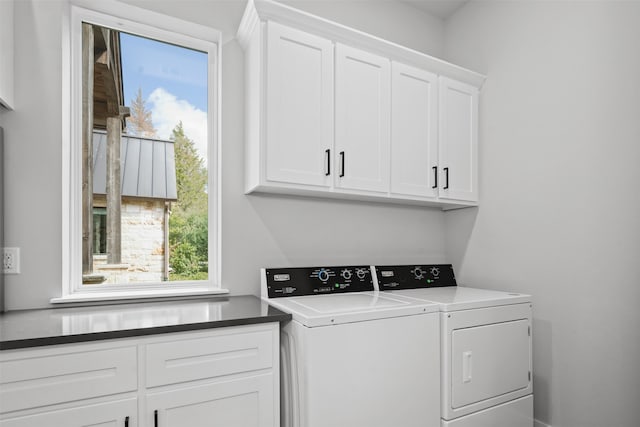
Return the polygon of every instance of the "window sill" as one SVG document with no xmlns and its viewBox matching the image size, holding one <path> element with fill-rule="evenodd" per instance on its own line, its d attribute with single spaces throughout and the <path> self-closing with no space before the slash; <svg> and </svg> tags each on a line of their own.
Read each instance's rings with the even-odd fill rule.
<svg viewBox="0 0 640 427">
<path fill-rule="evenodd" d="M 177 297 L 200 296 L 225 295 L 230 292 L 226 289 L 203 289 L 182 288 L 178 289 L 166 289 L 160 290 L 156 289 L 148 290 L 140 290 L 93 292 L 76 293 L 69 295 L 50 299 L 50 304 L 61 304 L 87 302 L 116 301 L 121 300 L 146 299 L 157 298 L 172 298 Z"/>
</svg>

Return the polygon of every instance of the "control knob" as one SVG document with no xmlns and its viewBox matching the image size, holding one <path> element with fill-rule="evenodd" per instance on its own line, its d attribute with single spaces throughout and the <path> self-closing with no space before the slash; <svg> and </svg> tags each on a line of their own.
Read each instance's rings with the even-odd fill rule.
<svg viewBox="0 0 640 427">
<path fill-rule="evenodd" d="M 324 269 L 320 269 L 318 273 L 318 279 L 324 282 L 326 282 L 329 278 L 329 273 L 328 271 Z"/>
<path fill-rule="evenodd" d="M 423 278 L 425 273 L 420 266 L 416 266 L 413 271 L 415 279 L 419 280 Z"/>
<path fill-rule="evenodd" d="M 366 269 L 362 268 L 358 268 L 356 271 L 356 274 L 359 279 L 362 280 L 365 278 L 366 274 Z"/>
<path fill-rule="evenodd" d="M 352 271 L 348 269 L 344 269 L 343 271 L 342 269 L 341 275 L 344 280 L 350 280 L 352 276 Z"/>
<path fill-rule="evenodd" d="M 440 273 L 440 271 L 438 267 L 432 267 L 430 270 L 431 275 L 435 277 L 438 277 Z"/>
</svg>

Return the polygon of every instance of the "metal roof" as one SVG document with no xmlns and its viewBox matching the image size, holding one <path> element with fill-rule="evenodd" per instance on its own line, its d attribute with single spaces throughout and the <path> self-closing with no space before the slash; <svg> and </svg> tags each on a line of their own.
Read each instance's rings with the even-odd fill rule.
<svg viewBox="0 0 640 427">
<path fill-rule="evenodd" d="M 160 199 L 173 201 L 177 200 L 176 178 L 174 144 L 170 141 L 144 138 L 126 135 L 121 136 L 121 174 L 122 196 Z M 106 194 L 106 132 L 93 130 L 93 157 L 94 163 L 93 194 Z"/>
</svg>

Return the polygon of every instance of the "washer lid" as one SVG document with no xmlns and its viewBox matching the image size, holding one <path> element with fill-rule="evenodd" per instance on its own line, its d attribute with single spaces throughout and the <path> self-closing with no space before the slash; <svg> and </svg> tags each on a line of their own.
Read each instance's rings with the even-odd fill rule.
<svg viewBox="0 0 640 427">
<path fill-rule="evenodd" d="M 396 296 L 402 296 L 421 301 L 436 303 L 440 305 L 440 312 L 446 312 L 496 306 L 523 303 L 530 303 L 532 300 L 530 295 L 489 290 L 458 286 L 454 287 L 430 288 L 404 290 L 398 291 L 385 291 L 384 294 L 390 294 Z"/>
<path fill-rule="evenodd" d="M 293 319 L 308 327 L 316 327 L 396 317 L 438 312 L 438 305 L 432 303 L 388 293 L 370 292 L 353 293 L 326 295 L 314 295 L 273 299 L 269 300 L 270 304 L 284 311 L 292 314 Z"/>
</svg>

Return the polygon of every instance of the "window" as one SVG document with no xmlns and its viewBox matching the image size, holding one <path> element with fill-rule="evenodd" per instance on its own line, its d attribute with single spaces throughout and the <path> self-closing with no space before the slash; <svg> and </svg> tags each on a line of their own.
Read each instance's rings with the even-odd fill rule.
<svg viewBox="0 0 640 427">
<path fill-rule="evenodd" d="M 93 207 L 93 255 L 106 255 L 106 213 L 107 215 L 106 208 L 100 207 Z"/>
<path fill-rule="evenodd" d="M 64 152 L 63 165 L 65 184 L 63 211 L 63 293 L 51 302 L 225 292 L 219 286 L 219 149 L 219 31 L 120 3 L 97 4 L 76 0 L 72 3 L 90 4 L 91 10 L 71 4 L 68 19 L 68 90 L 63 89 Z"/>
</svg>

